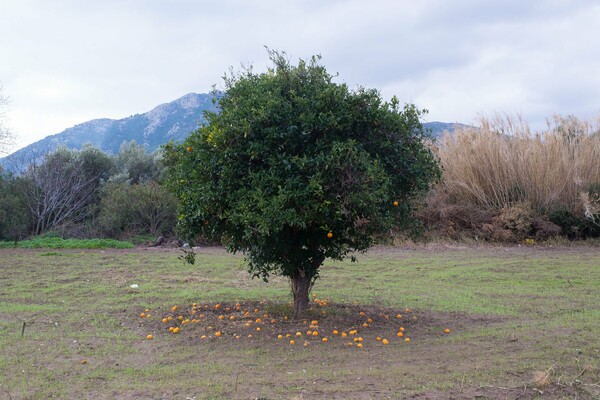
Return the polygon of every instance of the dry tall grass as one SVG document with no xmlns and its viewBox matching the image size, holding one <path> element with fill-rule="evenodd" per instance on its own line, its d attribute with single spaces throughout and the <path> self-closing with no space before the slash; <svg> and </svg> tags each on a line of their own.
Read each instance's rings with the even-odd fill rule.
<svg viewBox="0 0 600 400">
<path fill-rule="evenodd" d="M 600 127 L 571 117 L 556 117 L 548 123 L 548 129 L 540 133 L 532 133 L 526 123 L 520 119 L 507 116 L 498 116 L 492 119 L 482 118 L 480 128 L 461 129 L 443 137 L 437 151 L 444 169 L 444 180 L 441 187 L 450 202 L 457 204 L 475 204 L 491 210 L 506 209 L 518 203 L 528 203 L 537 215 L 543 215 L 558 209 L 565 209 L 575 214 L 586 215 L 586 200 L 588 209 L 599 206 L 594 204 L 595 196 L 590 199 L 589 192 L 596 184 L 600 189 Z"/>
</svg>

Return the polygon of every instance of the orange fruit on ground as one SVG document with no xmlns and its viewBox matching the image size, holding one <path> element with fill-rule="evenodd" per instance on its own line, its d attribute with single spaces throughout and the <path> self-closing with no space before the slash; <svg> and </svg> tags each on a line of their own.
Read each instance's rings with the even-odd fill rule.
<svg viewBox="0 0 600 400">
<path fill-rule="evenodd" d="M 171 310 L 173 311 L 171 312 L 176 312 L 178 310 L 178 306 L 176 305 L 174 305 Z"/>
<path fill-rule="evenodd" d="M 318 320 L 312 320 L 311 323 L 311 325 L 318 325 Z"/>
<path fill-rule="evenodd" d="M 357 348 L 362 348 L 363 347 L 362 343 L 358 343 L 357 346 Z"/>
<path fill-rule="evenodd" d="M 286 336 L 286 338 L 288 338 L 292 336 L 290 333 L 288 333 L 284 336 Z"/>
<path fill-rule="evenodd" d="M 312 335 L 312 331 L 309 330 L 305 333 L 309 336 Z"/>
<path fill-rule="evenodd" d="M 234 317 L 233 315 L 228 318 L 233 321 L 234 319 L 235 321 L 235 315 Z"/>
<path fill-rule="evenodd" d="M 141 313 L 140 316 L 142 318 L 143 318 L 147 315 L 145 313 Z"/>
<path fill-rule="evenodd" d="M 406 308 L 405 311 L 405 313 L 410 313 L 411 311 L 411 309 L 410 308 Z"/>
<path fill-rule="evenodd" d="M 273 318 L 270 322 L 272 323 L 270 324 L 275 324 L 276 322 L 275 318 L 274 320 Z"/>
<path fill-rule="evenodd" d="M 407 343 L 411 341 L 411 339 L 409 338 L 405 338 L 405 342 L 407 342 Z"/>
<path fill-rule="evenodd" d="M 365 316 L 365 314 L 362 310 L 359 314 L 359 316 Z"/>
<path fill-rule="evenodd" d="M 252 338 L 253 336 L 254 335 L 250 334 L 249 333 L 248 338 Z"/>
<path fill-rule="evenodd" d="M 382 338 L 378 337 L 377 336 L 376 341 L 381 341 L 381 339 Z"/>
<path fill-rule="evenodd" d="M 172 321 L 174 319 L 172 318 L 174 317 L 171 316 L 167 317 L 168 322 L 169 321 Z"/>
<path fill-rule="evenodd" d="M 281 334 L 276 337 L 281 340 L 283 338 L 283 334 L 282 336 Z"/>
<path fill-rule="evenodd" d="M 338 335 L 340 333 L 336 330 L 332 330 L 334 331 L 332 332 L 334 335 Z"/>
<path fill-rule="evenodd" d="M 402 317 L 402 315 L 401 314 L 397 314 L 396 317 L 397 319 L 401 319 Z"/>
<path fill-rule="evenodd" d="M 404 327 L 400 327 L 399 330 L 399 331 L 404 332 L 405 330 L 405 328 Z"/>
<path fill-rule="evenodd" d="M 298 337 L 302 336 L 302 333 L 300 332 L 296 332 L 296 336 Z"/>
<path fill-rule="evenodd" d="M 328 232 L 327 235 L 328 238 L 332 238 L 333 237 L 333 233 L 332 232 Z"/>
<path fill-rule="evenodd" d="M 294 345 L 295 343 L 295 341 L 294 340 L 290 340 L 289 344 L 290 342 L 290 345 Z"/>
<path fill-rule="evenodd" d="M 249 323 L 248 321 L 245 325 L 246 327 L 250 327 L 251 325 L 250 321 Z"/>
<path fill-rule="evenodd" d="M 204 339 L 208 336 L 204 335 L 203 335 L 199 338 Z"/>
<path fill-rule="evenodd" d="M 162 321 L 164 323 L 168 322 L 168 319 L 167 318 L 163 318 Z"/>
<path fill-rule="evenodd" d="M 86 364 L 87 364 L 87 360 L 84 359 L 79 362 L 83 365 Z"/>
<path fill-rule="evenodd" d="M 258 323 L 262 323 L 262 319 L 261 318 L 257 318 L 255 322 Z"/>
<path fill-rule="evenodd" d="M 341 336 L 343 337 L 347 337 L 347 333 L 343 332 L 342 332 Z"/>
<path fill-rule="evenodd" d="M 215 307 L 215 309 L 220 309 L 221 307 L 221 305 L 220 304 L 216 304 Z"/>
<path fill-rule="evenodd" d="M 444 333 L 448 333 L 446 334 L 450 333 L 450 329 L 446 329 L 445 328 Z"/>
<path fill-rule="evenodd" d="M 367 323 L 363 323 L 362 326 L 366 328 L 370 325 Z"/>
<path fill-rule="evenodd" d="M 390 343 L 389 342 L 387 339 L 383 339 L 382 342 L 385 346 L 386 345 Z"/>
<path fill-rule="evenodd" d="M 318 331 L 313 331 L 312 335 L 314 336 L 318 336 L 319 335 Z"/>
<path fill-rule="evenodd" d="M 172 332 L 175 334 L 178 334 L 180 332 L 180 328 L 179 327 L 175 327 Z"/>
<path fill-rule="evenodd" d="M 147 335 L 146 339 L 151 340 L 153 339 L 153 335 L 149 334 L 150 335 Z"/>
<path fill-rule="evenodd" d="M 222 335 L 223 334 L 219 331 L 215 332 L 215 334 L 216 337 L 221 337 Z"/>
<path fill-rule="evenodd" d="M 224 320 L 225 318 L 225 316 L 223 315 L 219 315 L 218 318 L 220 320 Z"/>
<path fill-rule="evenodd" d="M 328 342 L 328 338 L 327 337 L 323 337 L 322 340 L 322 342 Z"/>
<path fill-rule="evenodd" d="M 401 332 L 398 332 L 397 335 L 397 337 L 402 337 L 405 335 Z"/>
<path fill-rule="evenodd" d="M 256 328 L 257 331 L 261 331 L 261 328 L 259 327 Z"/>
</svg>

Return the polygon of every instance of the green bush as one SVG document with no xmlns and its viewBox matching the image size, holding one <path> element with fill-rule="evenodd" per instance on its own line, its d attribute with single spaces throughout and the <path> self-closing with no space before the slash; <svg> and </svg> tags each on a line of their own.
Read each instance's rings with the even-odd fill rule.
<svg viewBox="0 0 600 400">
<path fill-rule="evenodd" d="M 31 215 L 27 208 L 25 200 L 22 195 L 22 191 L 18 190 L 18 185 L 23 184 L 22 180 L 12 177 L 4 177 L 0 176 L 0 240 L 18 240 L 28 236 L 31 229 Z"/>
<path fill-rule="evenodd" d="M 122 236 L 151 235 L 155 237 L 161 235 L 166 236 L 170 234 L 175 226 L 177 202 L 174 195 L 153 181 L 147 183 L 130 185 L 126 183 L 110 183 L 105 185 L 101 196 L 98 222 L 101 229 L 110 236 Z"/>
<path fill-rule="evenodd" d="M 564 207 L 551 212 L 548 217 L 549 220 L 560 227 L 565 235 L 570 239 L 583 239 L 600 237 L 600 225 L 595 224 L 593 221 L 579 216 Z"/>
</svg>

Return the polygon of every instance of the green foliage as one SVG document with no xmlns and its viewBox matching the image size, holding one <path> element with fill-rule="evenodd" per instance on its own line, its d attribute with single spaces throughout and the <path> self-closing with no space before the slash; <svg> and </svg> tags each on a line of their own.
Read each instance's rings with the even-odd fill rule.
<svg viewBox="0 0 600 400">
<path fill-rule="evenodd" d="M 176 212 L 177 202 L 174 196 L 165 188 L 152 181 L 146 183 L 130 185 L 126 183 L 107 183 L 103 189 L 100 202 L 98 223 L 103 231 L 111 235 L 120 236 L 124 234 L 131 235 L 149 234 L 154 236 L 170 234 L 176 222 Z"/>
<path fill-rule="evenodd" d="M 129 142 L 124 142 L 120 147 L 119 152 L 115 158 L 117 173 L 112 180 L 119 181 L 125 180 L 132 184 L 136 184 L 145 182 L 156 179 L 161 171 L 153 155 L 148 153 L 144 145 L 139 145 L 134 141 Z"/>
<path fill-rule="evenodd" d="M 582 217 L 575 213 L 564 207 L 560 207 L 553 211 L 548 215 L 548 219 L 553 223 L 561 227 L 563 234 L 572 240 L 577 239 L 584 239 L 600 237 L 600 225 L 589 219 Z"/>
<path fill-rule="evenodd" d="M 27 236 L 29 234 L 31 225 L 31 216 L 27 209 L 25 200 L 20 189 L 20 185 L 24 183 L 21 179 L 10 176 L 4 176 L 0 175 L 0 240 L 17 240 Z"/>
<path fill-rule="evenodd" d="M 133 248 L 132 242 L 114 240 L 112 239 L 63 239 L 59 237 L 49 236 L 40 236 L 29 240 L 6 242 L 0 242 L 0 248 L 19 248 L 34 249 L 39 248 L 62 249 L 94 249 L 111 248 L 124 249 Z"/>
<path fill-rule="evenodd" d="M 266 279 L 272 272 L 291 277 L 301 269 L 313 280 L 318 274 L 318 269 L 325 258 L 342 259 L 352 251 L 363 251 L 372 245 L 374 235 L 411 222 L 411 204 L 417 196 L 427 191 L 440 174 L 435 158 L 423 142 L 426 137 L 419 120 L 422 112 L 411 105 L 400 107 L 398 101 L 384 102 L 376 90 L 360 88 L 352 92 L 345 84 L 336 84 L 316 56 L 293 67 L 282 53 L 270 52 L 274 67 L 266 73 L 255 74 L 251 69 L 225 77 L 226 92 L 217 100 L 221 113 L 206 113 L 208 124 L 194 133 L 181 145 L 166 146 L 165 162 L 169 168 L 169 185 L 180 200 L 179 231 L 189 239 L 203 235 L 212 240 L 221 240 L 230 252 L 244 252 L 254 275 Z"/>
</svg>

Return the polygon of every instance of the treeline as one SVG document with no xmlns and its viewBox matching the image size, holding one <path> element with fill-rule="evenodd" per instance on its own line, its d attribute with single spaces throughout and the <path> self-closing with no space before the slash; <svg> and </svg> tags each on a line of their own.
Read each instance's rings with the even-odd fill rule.
<svg viewBox="0 0 600 400">
<path fill-rule="evenodd" d="M 600 127 L 572 117 L 556 117 L 543 132 L 532 133 L 525 122 L 507 117 L 482 119 L 479 128 L 462 128 L 432 144 L 443 169 L 442 182 L 433 189 L 417 213 L 430 239 L 476 240 L 498 242 L 523 242 L 560 237 L 583 239 L 600 237 Z M 18 240 L 51 232 L 66 238 L 104 238 L 129 239 L 135 236 L 172 237 L 176 223 L 177 200 L 162 184 L 167 175 L 161 152 L 147 153 L 143 146 L 130 142 L 122 145 L 118 154 L 111 156 L 93 147 L 86 147 L 79 151 L 62 148 L 45 156 L 41 161 L 24 163 L 19 174 L 0 174 L 0 240 Z"/>
<path fill-rule="evenodd" d="M 165 170 L 160 151 L 148 154 L 144 147 L 133 142 L 122 144 L 117 155 L 111 156 L 92 146 L 85 147 L 81 150 L 60 149 L 47 155 L 40 160 L 24 163 L 19 174 L 0 173 L 0 240 L 19 240 L 33 236 L 51 233 L 70 238 L 98 238 L 107 237 L 125 239 L 141 235 L 170 236 L 175 225 L 177 201 L 161 184 L 164 178 Z"/>
</svg>

